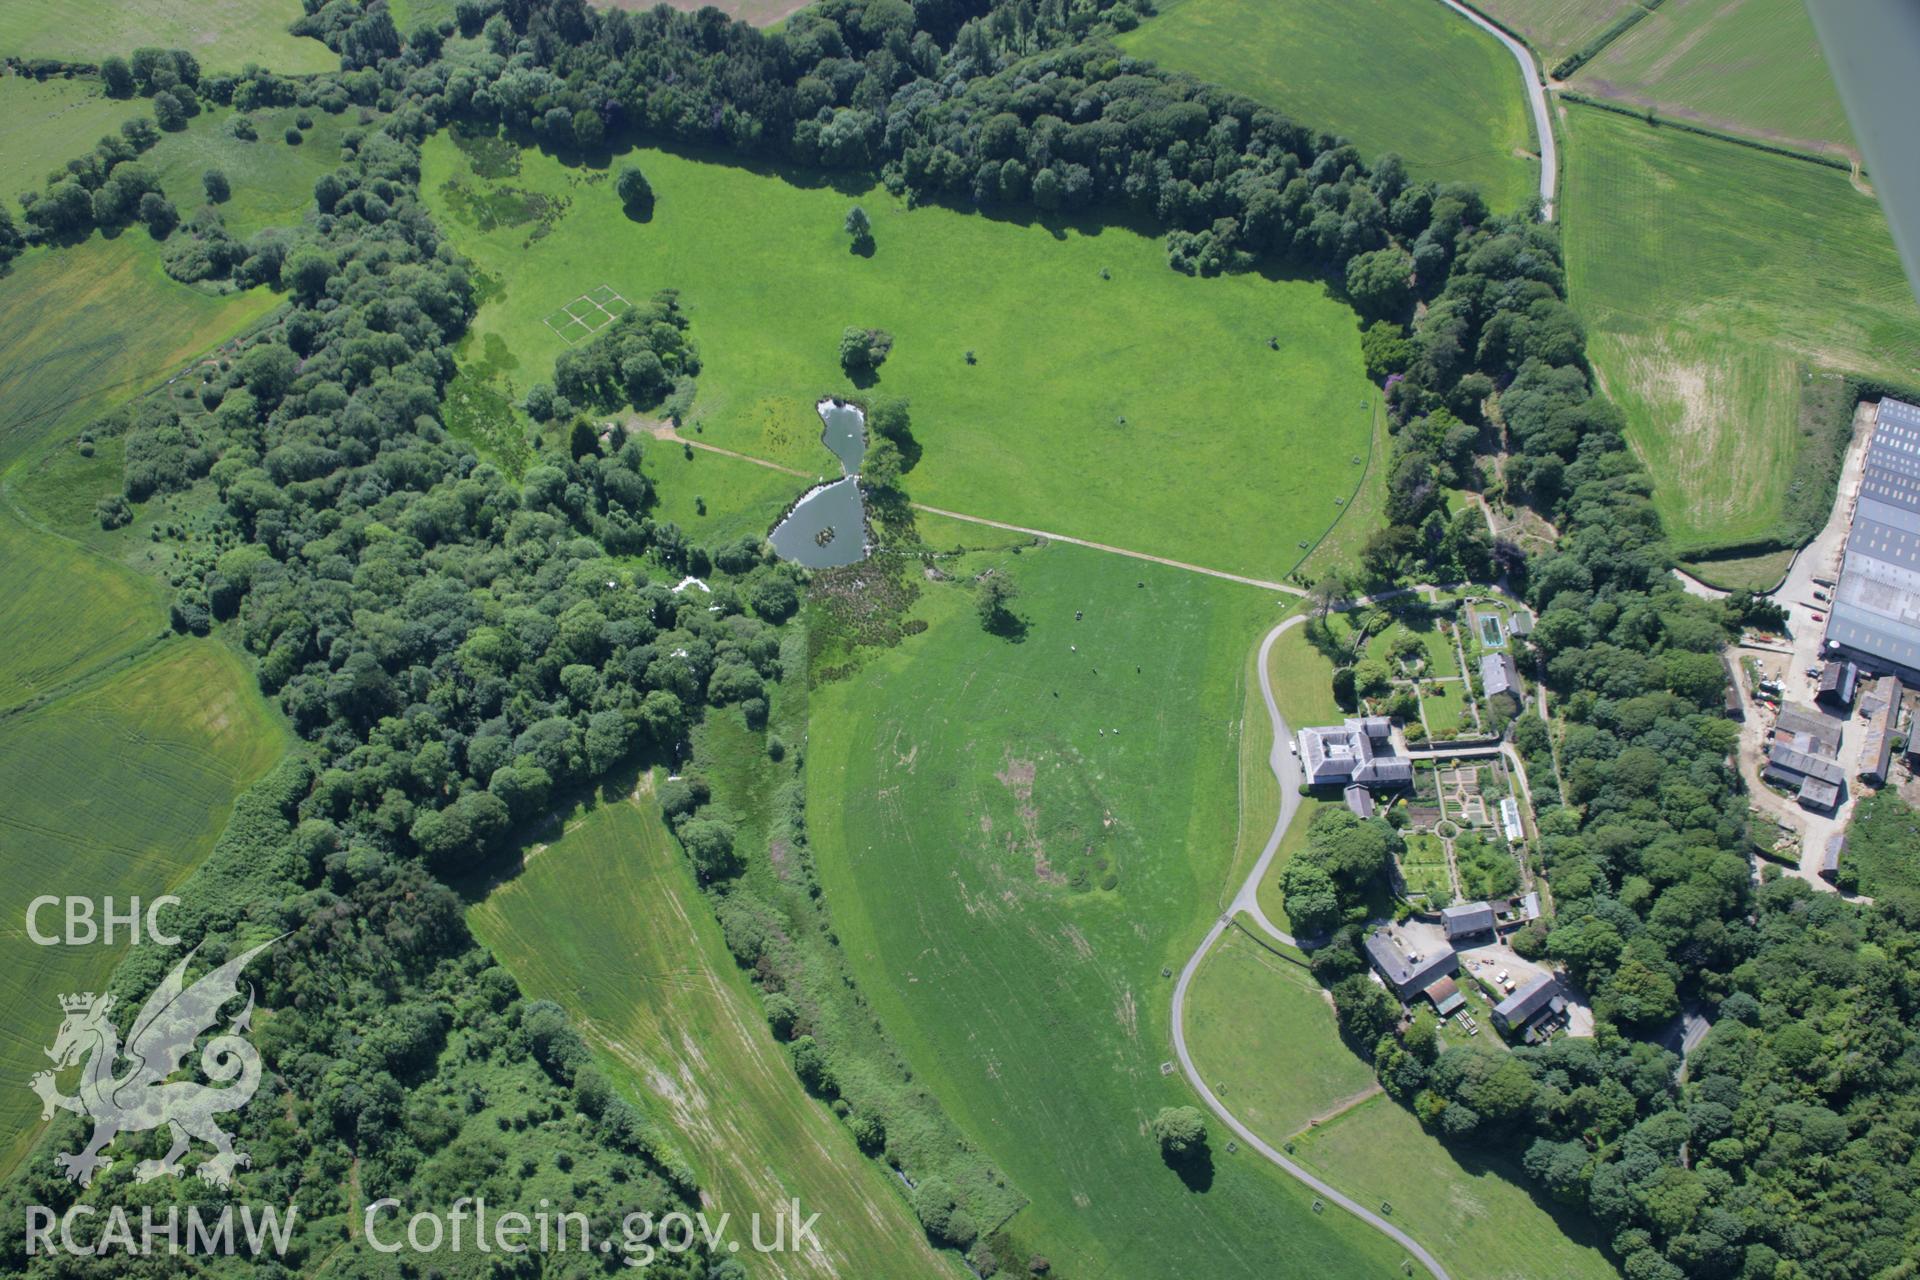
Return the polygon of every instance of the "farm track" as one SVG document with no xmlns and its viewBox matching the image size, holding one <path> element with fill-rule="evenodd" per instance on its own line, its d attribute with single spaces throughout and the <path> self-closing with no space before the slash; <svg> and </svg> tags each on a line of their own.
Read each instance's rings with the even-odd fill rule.
<svg viewBox="0 0 1920 1280">
<path fill-rule="evenodd" d="M 1091 549 L 1299 597 L 1304 597 L 1309 593 L 1297 586 L 1232 573 L 1131 549 L 917 503 L 909 503 L 912 509 L 932 515 Z M 747 454 L 685 437 L 669 423 L 644 421 L 633 415 L 628 420 L 628 427 L 641 429 L 654 438 L 729 457 L 800 478 L 810 478 L 809 473 Z"/>
</svg>

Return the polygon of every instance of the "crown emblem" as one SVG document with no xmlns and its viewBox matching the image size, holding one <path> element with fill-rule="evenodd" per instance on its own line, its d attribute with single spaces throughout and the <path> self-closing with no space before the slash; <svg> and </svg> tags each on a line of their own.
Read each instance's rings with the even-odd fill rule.
<svg viewBox="0 0 1920 1280">
<path fill-rule="evenodd" d="M 96 995 L 91 992 L 63 995 L 59 997 L 62 1010 L 69 1013 L 84 1012 L 90 1010 L 96 1002 Z"/>
</svg>

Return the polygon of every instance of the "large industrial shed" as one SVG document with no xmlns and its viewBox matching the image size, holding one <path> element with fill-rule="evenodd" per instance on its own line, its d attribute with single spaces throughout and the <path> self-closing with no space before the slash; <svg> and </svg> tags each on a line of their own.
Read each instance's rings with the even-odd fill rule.
<svg viewBox="0 0 1920 1280">
<path fill-rule="evenodd" d="M 1834 593 L 1826 635 L 1829 657 L 1850 657 L 1873 671 L 1902 675 L 1910 684 L 1920 677 L 1920 408 L 1888 397 L 1878 405 L 1876 428 L 1867 448 L 1862 482 L 1839 583 Z"/>
</svg>

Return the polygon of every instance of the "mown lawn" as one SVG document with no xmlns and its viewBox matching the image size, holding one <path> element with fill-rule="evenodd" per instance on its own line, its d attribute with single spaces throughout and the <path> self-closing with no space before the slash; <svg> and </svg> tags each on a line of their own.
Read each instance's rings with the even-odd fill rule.
<svg viewBox="0 0 1920 1280">
<path fill-rule="evenodd" d="M 1220 1100 L 1244 1123 L 1269 1140 L 1294 1134 L 1327 1113 L 1371 1091 L 1376 1083 L 1370 1068 L 1339 1040 L 1333 1007 L 1299 954 L 1275 949 L 1236 930 L 1228 930 L 1204 960 L 1187 992 L 1186 1027 L 1189 1049 Z"/>
<path fill-rule="evenodd" d="M 468 912 L 474 933 L 505 963 L 530 998 L 555 1000 L 568 1010 L 628 1096 L 673 1128 L 716 1209 L 767 1213 L 796 1195 L 809 1212 L 818 1212 L 824 1258 L 788 1257 L 781 1275 L 945 1275 L 955 1269 L 934 1255 L 907 1202 L 885 1171 L 859 1153 L 844 1126 L 806 1093 L 767 1026 L 758 998 L 726 949 L 713 913 L 652 802 L 644 800 L 608 803 L 579 819 L 563 837 L 533 854 L 522 872 Z"/>
<path fill-rule="evenodd" d="M 320 41 L 293 35 L 286 29 L 304 13 L 300 0 L 8 0 L 0 9 L 0 50 L 19 57 L 94 62 L 112 52 L 128 55 L 137 47 L 182 48 L 194 54 L 205 70 L 237 72 L 251 62 L 288 75 L 338 70 L 339 58 Z"/>
<path fill-rule="evenodd" d="M 1353 0 L 1333 5 L 1320 0 L 1166 0 L 1159 14 L 1119 40 L 1125 50 L 1268 103 L 1303 124 L 1348 138 L 1369 156 L 1396 151 L 1416 176 L 1476 185 L 1496 210 L 1517 209 L 1538 187 L 1536 146 L 1519 67 L 1498 40 L 1433 0 Z"/>
<path fill-rule="evenodd" d="M 1778 525 L 1803 444 L 1800 409 L 1804 365 L 1908 379 L 1920 364 L 1920 319 L 1877 202 L 1853 190 L 1843 172 L 1571 104 L 1566 110 L 1567 182 L 1563 213 L 1571 297 L 1590 329 L 1589 353 L 1608 392 L 1627 415 L 1629 437 L 1649 468 L 1666 528 L 1682 551 L 1770 536 Z"/>
<path fill-rule="evenodd" d="M 1591 1226 L 1575 1213 L 1537 1201 L 1526 1189 L 1519 1163 L 1489 1154 L 1484 1148 L 1470 1154 L 1450 1149 L 1425 1131 L 1409 1112 L 1384 1095 L 1367 1101 L 1305 1135 L 1296 1143 L 1293 1157 L 1364 1204 L 1391 1206 L 1390 1219 L 1435 1254 L 1452 1275 L 1485 1280 L 1602 1280 L 1620 1275 L 1607 1259 Z"/>
<path fill-rule="evenodd" d="M 707 441 L 813 472 L 828 464 L 812 405 L 822 394 L 855 392 L 837 363 L 838 339 L 848 325 L 886 327 L 897 341 L 874 390 L 909 397 L 922 458 L 906 479 L 912 498 L 936 506 L 1276 579 L 1336 520 L 1359 478 L 1377 395 L 1360 367 L 1357 319 L 1315 282 L 1190 278 L 1167 269 L 1162 242 L 1129 230 L 1011 222 L 932 206 L 910 210 L 879 189 L 838 190 L 809 175 L 773 173 L 652 150 L 633 153 L 658 194 L 649 221 L 628 218 L 604 169 L 568 168 L 540 152 L 442 135 L 426 144 L 423 187 L 436 218 L 484 275 L 471 359 L 497 334 L 507 354 L 494 376 L 521 389 L 548 378 L 564 342 L 542 320 L 571 299 L 603 283 L 636 301 L 667 286 L 681 291 L 705 365 L 689 423 Z M 871 215 L 877 248 L 870 258 L 852 254 L 841 223 L 855 202 Z"/>
<path fill-rule="evenodd" d="M 26 934 L 27 905 L 41 895 L 151 900 L 179 885 L 209 851 L 236 797 L 277 759 L 291 738 L 260 697 L 247 664 L 218 642 L 176 640 L 138 664 L 44 707 L 0 722 L 0 777 L 7 779 L 8 799 L 0 809 L 0 1048 L 0 1069 L 21 1081 L 47 1064 L 41 1051 L 59 1025 L 59 993 L 102 988 L 124 946 L 36 946 Z M 11 1170 L 39 1129 L 39 1103 L 22 1087 L 0 1099 L 0 1174 Z M 21 619 L 9 603 L 6 626 L 12 638 Z M 56 928 L 50 912 L 39 921 L 43 932 Z"/>
<path fill-rule="evenodd" d="M 1234 851 L 1239 683 L 1247 647 L 1275 616 L 1267 594 L 1058 544 L 1043 550 L 969 556 L 963 573 L 990 568 L 1014 576 L 1026 634 L 1016 643 L 982 630 L 964 585 L 930 584 L 915 611 L 931 628 L 811 693 L 807 792 L 814 853 L 839 936 L 862 987 L 919 1080 L 1030 1202 L 1012 1224 L 1065 1274 L 1190 1275 L 1380 1275 L 1399 1264 L 1400 1252 L 1350 1218 L 1313 1215 L 1308 1193 L 1251 1157 L 1217 1152 L 1212 1187 L 1198 1196 L 1161 1162 L 1146 1125 L 1158 1108 L 1193 1101 L 1180 1077 L 1160 1070 L 1172 1056 L 1167 1020 L 1172 980 L 1211 919 Z"/>
<path fill-rule="evenodd" d="M 91 150 L 102 135 L 116 132 L 122 121 L 151 112 L 143 101 L 118 101 L 105 96 L 98 81 L 90 78 L 36 80 L 20 75 L 0 75 L 0 174 L 0 198 L 5 200 L 18 223 L 16 200 L 22 193 L 39 190 L 50 171 L 63 170 L 66 160 Z"/>
<path fill-rule="evenodd" d="M 1575 73 L 1570 86 L 1584 92 L 1655 108 L 1658 112 L 1737 132 L 1809 148 L 1852 150 L 1852 136 L 1844 109 L 1803 0 L 1667 0 Z"/>
</svg>

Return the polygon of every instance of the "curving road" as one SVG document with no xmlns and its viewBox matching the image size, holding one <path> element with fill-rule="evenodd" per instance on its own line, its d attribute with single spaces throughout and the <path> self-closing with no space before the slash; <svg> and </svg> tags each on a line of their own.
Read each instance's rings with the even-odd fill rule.
<svg viewBox="0 0 1920 1280">
<path fill-rule="evenodd" d="M 1557 183 L 1557 147 L 1546 93 L 1531 53 L 1527 47 L 1496 25 L 1458 0 L 1442 0 L 1442 2 L 1497 39 L 1511 52 L 1519 64 L 1532 112 L 1539 141 L 1541 170 L 1540 179 L 1541 217 L 1550 222 L 1554 219 Z"/>
<path fill-rule="evenodd" d="M 1307 621 L 1307 615 L 1296 615 L 1280 622 L 1267 633 L 1258 649 L 1257 674 L 1274 739 L 1268 762 L 1280 786 L 1281 806 L 1275 825 L 1262 853 L 1228 909 L 1218 919 L 1183 968 L 1174 989 L 1171 1021 L 1175 1052 L 1185 1076 L 1210 1109 L 1240 1141 L 1333 1204 L 1340 1206 L 1398 1243 L 1438 1280 L 1451 1280 L 1437 1259 L 1402 1230 L 1298 1165 L 1246 1127 L 1214 1095 L 1191 1058 L 1184 1033 L 1184 1006 L 1189 986 L 1205 956 L 1230 925 L 1234 913 L 1244 911 L 1268 934 L 1286 945 L 1294 945 L 1294 939 L 1274 926 L 1265 916 L 1257 900 L 1257 887 L 1272 863 L 1285 832 L 1299 809 L 1298 766 L 1287 746 L 1292 734 L 1279 712 L 1271 686 L 1267 663 L 1273 645 L 1286 631 Z"/>
</svg>

